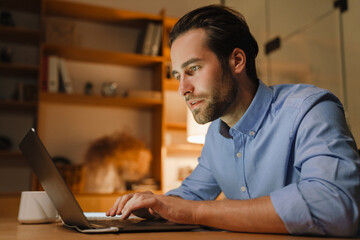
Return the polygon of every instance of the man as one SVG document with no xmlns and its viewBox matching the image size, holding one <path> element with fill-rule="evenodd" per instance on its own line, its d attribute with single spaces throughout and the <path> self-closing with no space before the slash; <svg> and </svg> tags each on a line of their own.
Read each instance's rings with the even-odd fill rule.
<svg viewBox="0 0 360 240">
<path fill-rule="evenodd" d="M 359 158 L 356 145 L 346 124 L 341 104 L 336 97 L 327 91 L 308 85 L 283 85 L 267 87 L 256 77 L 255 58 L 258 52 L 258 46 L 242 16 L 238 13 L 226 7 L 213 5 L 197 9 L 187 14 L 179 20 L 170 34 L 173 76 L 180 81 L 179 92 L 184 98 L 196 121 L 201 124 L 212 121 L 207 134 L 205 144 L 197 167 L 178 189 L 173 190 L 164 195 L 155 195 L 149 192 L 129 194 L 119 198 L 106 215 L 113 216 L 121 213 L 124 220 L 132 213 L 143 215 L 147 213 L 180 223 L 199 224 L 232 231 L 273 233 L 308 234 L 343 236 L 351 236 L 357 233 L 359 218 L 360 181 L 359 172 Z M 221 191 L 227 199 L 214 201 Z"/>
</svg>

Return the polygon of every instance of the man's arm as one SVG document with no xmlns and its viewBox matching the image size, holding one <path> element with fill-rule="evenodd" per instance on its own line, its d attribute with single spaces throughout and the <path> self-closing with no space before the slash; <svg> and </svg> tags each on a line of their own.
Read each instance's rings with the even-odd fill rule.
<svg viewBox="0 0 360 240">
<path fill-rule="evenodd" d="M 269 196 L 268 196 L 246 200 L 231 200 L 209 201 L 205 201 L 199 204 L 196 214 L 198 223 L 204 225 L 233 231 L 265 233 L 288 233 L 285 226 L 276 212 Z"/>
<path fill-rule="evenodd" d="M 186 200 L 173 196 L 155 195 L 149 192 L 129 194 L 119 198 L 111 209 L 107 213 L 108 216 L 114 216 L 121 213 L 124 220 L 129 217 L 131 213 L 143 209 L 149 209 L 150 213 L 156 215 L 173 222 L 188 224 L 198 224 L 232 231 L 247 232 L 272 233 L 288 233 L 283 223 L 275 211 L 269 196 L 246 200 L 229 200 L 207 201 L 198 201 Z"/>
</svg>

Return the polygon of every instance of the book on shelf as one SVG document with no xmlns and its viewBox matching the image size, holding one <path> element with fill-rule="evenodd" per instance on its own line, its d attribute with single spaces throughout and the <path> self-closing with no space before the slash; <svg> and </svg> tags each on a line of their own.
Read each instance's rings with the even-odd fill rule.
<svg viewBox="0 0 360 240">
<path fill-rule="evenodd" d="M 73 93 L 73 84 L 68 71 L 66 60 L 57 56 L 50 55 L 52 56 L 45 57 L 44 60 L 44 68 L 47 73 L 44 73 L 44 77 L 42 87 L 43 90 L 46 90 L 51 93 L 64 92 L 69 94 Z"/>
<path fill-rule="evenodd" d="M 60 82 L 59 80 L 60 85 L 59 87 L 64 90 L 62 90 L 62 91 L 69 94 L 73 93 L 73 84 L 68 71 L 66 60 L 62 58 L 59 58 L 59 76 Z"/>
<path fill-rule="evenodd" d="M 162 32 L 162 25 L 159 23 L 149 22 L 146 27 L 145 31 L 140 36 L 140 40 L 138 44 L 138 52 L 145 55 L 150 55 L 155 56 L 159 55 L 159 52 L 161 44 Z"/>
<path fill-rule="evenodd" d="M 151 22 L 150 21 L 147 25 L 145 33 L 142 40 L 142 44 L 141 53 L 145 55 L 149 55 L 151 51 L 151 46 L 154 33 L 155 27 L 155 23 Z"/>
<path fill-rule="evenodd" d="M 58 92 L 59 88 L 59 57 L 55 56 L 48 56 L 48 63 L 47 82 L 47 91 L 51 93 L 55 93 Z"/>
<path fill-rule="evenodd" d="M 47 77 L 48 71 L 48 58 L 47 56 L 43 56 L 42 61 L 42 65 L 41 74 L 42 72 L 41 89 L 43 91 L 47 91 L 48 89 L 48 83 L 47 85 L 48 79 L 48 75 Z"/>
<path fill-rule="evenodd" d="M 155 56 L 159 55 L 160 45 L 161 45 L 162 29 L 162 25 L 160 24 L 155 24 L 155 29 L 154 31 L 153 38 L 151 46 L 151 50 L 150 55 Z"/>
</svg>

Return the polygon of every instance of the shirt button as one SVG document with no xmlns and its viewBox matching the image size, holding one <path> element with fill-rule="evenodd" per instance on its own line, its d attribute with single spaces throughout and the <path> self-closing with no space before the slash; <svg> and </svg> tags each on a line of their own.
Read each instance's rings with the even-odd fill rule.
<svg viewBox="0 0 360 240">
<path fill-rule="evenodd" d="M 242 192 L 245 192 L 246 191 L 246 187 L 244 186 L 242 186 L 241 189 Z"/>
<path fill-rule="evenodd" d="M 255 135 L 255 132 L 254 131 L 250 131 L 250 135 L 253 136 Z"/>
<path fill-rule="evenodd" d="M 235 155 L 239 158 L 242 157 L 242 153 L 239 152 Z"/>
</svg>

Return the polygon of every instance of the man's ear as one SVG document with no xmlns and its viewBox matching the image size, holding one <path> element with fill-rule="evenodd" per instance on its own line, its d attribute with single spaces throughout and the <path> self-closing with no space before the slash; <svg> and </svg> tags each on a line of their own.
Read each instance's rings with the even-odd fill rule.
<svg viewBox="0 0 360 240">
<path fill-rule="evenodd" d="M 242 49 L 238 48 L 235 48 L 231 54 L 229 58 L 229 60 L 230 66 L 234 73 L 237 74 L 238 74 L 244 71 L 245 70 L 246 62 L 246 57 L 245 53 Z"/>
</svg>

